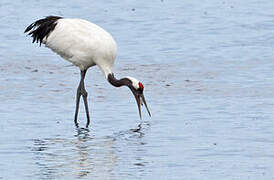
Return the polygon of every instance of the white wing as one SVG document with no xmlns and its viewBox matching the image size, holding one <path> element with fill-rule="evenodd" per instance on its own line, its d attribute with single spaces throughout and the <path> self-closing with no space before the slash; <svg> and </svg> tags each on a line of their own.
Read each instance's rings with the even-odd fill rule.
<svg viewBox="0 0 274 180">
<path fill-rule="evenodd" d="M 82 70 L 86 69 L 94 65 L 98 65 L 104 72 L 105 74 L 112 72 L 112 69 L 117 52 L 117 47 L 115 42 L 111 35 L 103 29 L 96 25 L 88 21 L 80 19 L 67 19 L 59 19 L 55 28 L 48 37 L 43 39 L 43 43 L 49 48 L 61 56 L 65 59 L 71 62 Z"/>
</svg>

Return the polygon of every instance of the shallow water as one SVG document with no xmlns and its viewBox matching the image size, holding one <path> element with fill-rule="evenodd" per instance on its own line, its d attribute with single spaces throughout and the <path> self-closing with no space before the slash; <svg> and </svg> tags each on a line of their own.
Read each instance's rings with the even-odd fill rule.
<svg viewBox="0 0 274 180">
<path fill-rule="evenodd" d="M 240 2 L 235 0 L 213 1 L 193 1 L 189 2 L 164 0 L 143 2 L 127 1 L 72 1 L 49 1 L 1 0 L 0 5 L 0 113 L 1 117 L 0 132 L 0 179 L 272 179 L 274 170 L 274 124 L 273 120 L 274 94 L 273 52 L 274 39 L 273 10 L 274 2 L 269 0 L 257 1 L 253 0 Z M 82 103 L 79 116 L 80 128 L 75 128 L 73 121 L 76 89 L 79 82 L 79 70 L 47 49 L 31 43 L 31 39 L 23 34 L 25 27 L 35 20 L 47 15 L 55 15 L 84 18 L 94 22 L 106 29 L 114 36 L 119 47 L 115 70 L 118 77 L 129 75 L 138 78 L 145 86 L 145 95 L 152 112 L 152 119 L 143 110 L 143 121 L 139 120 L 135 100 L 127 88 L 115 88 L 109 85 L 98 68 L 93 68 L 88 71 L 86 84 L 89 95 L 88 99 L 91 112 L 91 128 L 85 129 L 85 113 Z"/>
</svg>

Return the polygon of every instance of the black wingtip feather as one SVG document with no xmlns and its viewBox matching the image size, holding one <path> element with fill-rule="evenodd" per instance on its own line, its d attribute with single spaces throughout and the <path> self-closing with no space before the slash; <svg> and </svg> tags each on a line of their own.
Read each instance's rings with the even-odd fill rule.
<svg viewBox="0 0 274 180">
<path fill-rule="evenodd" d="M 57 23 L 57 20 L 62 18 L 63 17 L 55 16 L 48 16 L 43 19 L 38 20 L 31 24 L 25 29 L 24 33 L 28 33 L 33 39 L 32 43 L 36 42 L 37 44 L 39 41 L 40 45 L 40 47 L 42 42 L 45 37 L 47 38 L 52 31 L 54 30 Z"/>
</svg>

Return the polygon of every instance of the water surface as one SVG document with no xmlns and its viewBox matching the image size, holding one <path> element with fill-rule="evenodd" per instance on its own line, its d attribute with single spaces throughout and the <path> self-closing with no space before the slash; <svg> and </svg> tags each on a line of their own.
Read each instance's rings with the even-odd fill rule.
<svg viewBox="0 0 274 180">
<path fill-rule="evenodd" d="M 231 1 L 193 1 L 189 2 L 161 0 L 157 1 L 93 1 L 49 1 L 1 0 L 0 5 L 0 113 L 1 117 L 0 132 L 0 179 L 269 179 L 273 178 L 274 148 L 274 125 L 273 121 L 274 93 L 273 53 L 274 37 L 273 12 L 274 2 L 269 0 Z M 119 46 L 115 69 L 118 78 L 128 75 L 138 78 L 145 86 L 145 95 L 152 112 L 152 119 L 144 112 L 143 122 L 139 120 L 134 98 L 127 88 L 114 88 L 106 81 L 98 68 L 93 68 L 88 71 L 86 84 L 89 95 L 88 99 L 91 112 L 91 127 L 85 130 L 85 112 L 82 104 L 79 116 L 80 128 L 75 128 L 73 121 L 76 89 L 80 79 L 79 70 L 47 49 L 31 43 L 31 39 L 23 34 L 24 28 L 37 19 L 49 15 L 83 18 L 92 21 L 106 29 L 114 36 Z"/>
</svg>

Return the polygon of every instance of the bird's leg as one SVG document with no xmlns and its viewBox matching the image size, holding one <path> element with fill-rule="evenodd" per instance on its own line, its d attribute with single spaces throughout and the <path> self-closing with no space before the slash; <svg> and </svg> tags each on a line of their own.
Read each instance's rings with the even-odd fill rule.
<svg viewBox="0 0 274 180">
<path fill-rule="evenodd" d="M 84 84 L 84 80 L 83 78 L 81 90 L 82 98 L 83 98 L 86 112 L 87 120 L 86 128 L 89 126 L 90 122 L 89 112 L 88 105 L 87 97 L 88 95 L 87 90 L 86 92 Z M 84 77 L 86 72 L 85 70 L 83 77 Z"/>
<path fill-rule="evenodd" d="M 81 79 L 77 90 L 76 103 L 75 117 L 74 120 L 76 127 L 78 127 L 77 117 L 78 117 L 79 104 L 81 95 L 82 95 L 84 101 L 85 107 L 87 118 L 87 122 L 86 126 L 87 128 L 90 122 L 89 112 L 88 107 L 87 98 L 88 94 L 86 90 L 85 91 L 84 80 L 86 72 L 86 70 L 82 70 L 84 71 L 81 71 Z"/>
<path fill-rule="evenodd" d="M 82 77 L 79 84 L 79 85 L 77 89 L 76 100 L 76 107 L 74 121 L 76 127 L 78 127 L 77 117 L 78 117 L 79 104 L 81 95 L 81 91 Z"/>
</svg>

